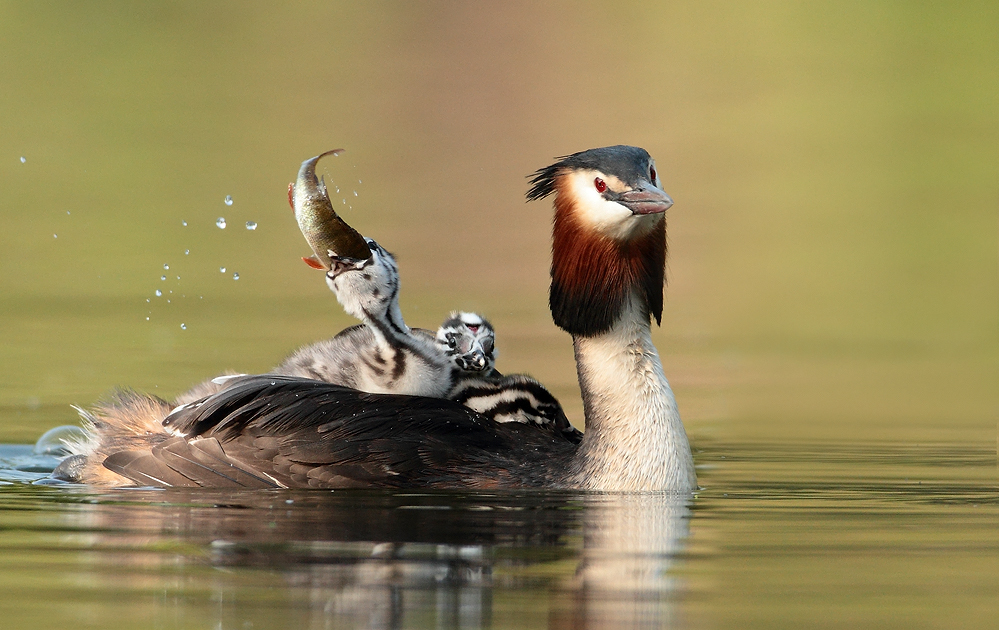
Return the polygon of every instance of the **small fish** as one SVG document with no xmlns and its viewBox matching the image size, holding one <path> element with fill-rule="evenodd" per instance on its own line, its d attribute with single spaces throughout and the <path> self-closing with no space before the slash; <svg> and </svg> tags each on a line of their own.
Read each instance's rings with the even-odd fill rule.
<svg viewBox="0 0 999 630">
<path fill-rule="evenodd" d="M 322 178 L 317 179 L 315 172 L 316 163 L 325 156 L 339 154 L 344 149 L 335 149 L 304 161 L 300 168 L 296 182 L 289 184 L 288 193 L 289 203 L 294 211 L 301 231 L 316 255 L 302 258 L 310 267 L 326 270 L 332 269 L 331 257 L 348 258 L 363 261 L 371 257 L 371 253 L 367 244 L 361 235 L 338 216 L 334 210 Z"/>
</svg>

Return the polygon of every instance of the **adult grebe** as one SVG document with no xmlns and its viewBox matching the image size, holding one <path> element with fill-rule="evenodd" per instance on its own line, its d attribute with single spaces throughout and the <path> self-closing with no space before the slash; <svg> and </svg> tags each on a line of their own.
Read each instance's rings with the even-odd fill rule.
<svg viewBox="0 0 999 630">
<path fill-rule="evenodd" d="M 441 399 L 365 393 L 317 381 L 276 375 L 236 378 L 223 391 L 171 411 L 167 402 L 126 392 L 85 416 L 94 438 L 55 474 L 89 483 L 227 487 L 291 487 L 558 488 L 615 491 L 693 491 L 697 482 L 687 438 L 650 333 L 650 318 L 661 318 L 666 250 L 664 213 L 673 202 L 662 190 L 650 154 L 638 147 L 616 146 L 575 153 L 534 174 L 528 200 L 554 195 L 553 259 L 550 304 L 555 323 L 572 335 L 588 430 L 578 445 L 528 424 L 494 422 L 457 403 Z"/>
</svg>

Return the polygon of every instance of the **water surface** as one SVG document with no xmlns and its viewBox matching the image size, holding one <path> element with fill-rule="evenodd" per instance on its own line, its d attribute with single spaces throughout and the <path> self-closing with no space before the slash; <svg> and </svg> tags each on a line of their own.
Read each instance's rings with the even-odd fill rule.
<svg viewBox="0 0 999 630">
<path fill-rule="evenodd" d="M 0 516 L 6 617 L 17 627 L 121 627 L 458 628 L 661 627 L 684 628 L 883 627 L 928 628 L 977 627 L 995 611 L 999 574 L 999 499 L 995 451 L 958 444 L 755 444 L 712 444 L 697 453 L 703 489 L 694 497 L 530 492 L 480 493 L 372 491 L 263 491 L 241 492 L 129 489 L 109 491 L 50 483 L 44 471 L 47 462 L 22 445 L 1 447 Z"/>
</svg>

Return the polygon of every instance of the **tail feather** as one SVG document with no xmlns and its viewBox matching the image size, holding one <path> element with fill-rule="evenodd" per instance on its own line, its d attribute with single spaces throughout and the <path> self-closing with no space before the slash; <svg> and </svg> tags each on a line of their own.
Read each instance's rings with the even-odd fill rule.
<svg viewBox="0 0 999 630">
<path fill-rule="evenodd" d="M 113 393 L 110 399 L 101 402 L 95 407 L 94 414 L 97 418 L 97 426 L 102 434 L 102 442 L 112 439 L 163 433 L 162 421 L 174 406 L 158 397 L 141 394 L 131 390 L 121 389 Z"/>
<path fill-rule="evenodd" d="M 134 450 L 115 452 L 103 460 L 103 467 L 127 479 L 134 481 L 140 485 L 183 487 L 197 487 L 198 484 L 175 471 L 166 464 L 156 459 L 151 452 Z"/>
<path fill-rule="evenodd" d="M 153 449 L 152 456 L 181 475 L 200 485 L 218 488 L 274 488 L 280 486 L 272 481 L 251 472 L 243 465 L 226 455 L 216 438 L 203 438 L 190 441 L 180 437 L 170 439 Z"/>
<path fill-rule="evenodd" d="M 271 488 L 281 487 L 280 483 L 229 457 L 215 438 L 204 438 L 188 441 L 162 422 L 176 408 L 167 401 L 121 388 L 89 410 L 76 407 L 87 437 L 69 446 L 74 456 L 56 472 L 59 478 L 96 485 L 120 486 L 135 483 L 142 485 L 189 487 Z M 228 383 L 222 382 L 201 389 L 224 389 Z"/>
<path fill-rule="evenodd" d="M 68 451 L 73 455 L 88 455 L 96 449 L 99 443 L 98 434 L 99 419 L 93 414 L 84 408 L 74 405 L 71 407 L 77 412 L 80 417 L 82 427 L 84 431 L 83 436 L 76 439 L 68 439 L 63 441 Z"/>
<path fill-rule="evenodd" d="M 124 455 L 111 463 L 119 469 L 103 466 L 104 462 L 110 455 L 121 452 L 137 453 L 149 449 L 170 437 L 162 425 L 162 421 L 173 407 L 167 402 L 157 397 L 145 395 L 129 390 L 122 389 L 116 391 L 107 399 L 98 403 L 91 411 L 76 407 L 87 437 L 68 446 L 75 458 L 72 466 L 59 467 L 60 478 L 96 485 L 119 486 L 135 481 L 147 486 L 151 481 L 147 479 L 135 479 L 119 472 L 130 463 L 135 464 Z"/>
</svg>

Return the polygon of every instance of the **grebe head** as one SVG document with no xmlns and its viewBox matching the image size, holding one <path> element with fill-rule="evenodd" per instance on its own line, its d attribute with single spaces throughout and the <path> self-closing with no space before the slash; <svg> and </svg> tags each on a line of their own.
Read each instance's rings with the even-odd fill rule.
<svg viewBox="0 0 999 630">
<path fill-rule="evenodd" d="M 443 352 L 463 371 L 490 373 L 495 365 L 495 330 L 487 320 L 475 313 L 452 311 L 442 324 L 436 334 L 436 342 Z"/>
<path fill-rule="evenodd" d="M 645 149 L 622 145 L 589 150 L 567 156 L 533 174 L 527 200 L 538 200 L 554 194 L 553 254 L 550 305 L 556 324 L 573 335 L 592 336 L 607 332 L 618 319 L 632 294 L 639 298 L 650 315 L 660 322 L 662 313 L 666 249 L 665 212 L 674 202 L 661 188 L 654 161 Z"/>
<path fill-rule="evenodd" d="M 360 260 L 353 258 L 331 256 L 331 268 L 327 273 L 327 283 L 347 313 L 361 320 L 376 318 L 397 304 L 400 282 L 398 268 L 393 256 L 376 243 L 373 239 L 364 238 L 372 255 L 368 259 Z"/>
</svg>

